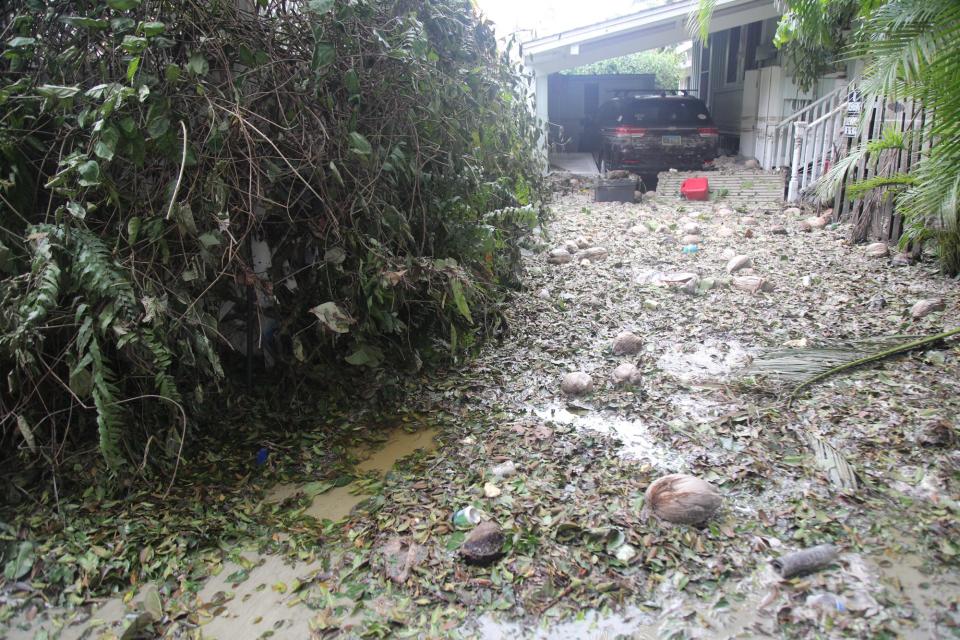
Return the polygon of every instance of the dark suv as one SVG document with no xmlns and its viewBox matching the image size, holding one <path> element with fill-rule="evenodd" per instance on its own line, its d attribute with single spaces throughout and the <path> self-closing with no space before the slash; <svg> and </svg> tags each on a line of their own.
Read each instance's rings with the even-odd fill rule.
<svg viewBox="0 0 960 640">
<path fill-rule="evenodd" d="M 601 147 L 595 158 L 601 172 L 613 169 L 626 169 L 638 174 L 653 174 L 673 168 L 680 170 L 697 170 L 719 156 L 719 132 L 703 101 L 684 95 L 663 95 L 615 97 L 601 105 L 595 124 L 599 129 Z"/>
</svg>

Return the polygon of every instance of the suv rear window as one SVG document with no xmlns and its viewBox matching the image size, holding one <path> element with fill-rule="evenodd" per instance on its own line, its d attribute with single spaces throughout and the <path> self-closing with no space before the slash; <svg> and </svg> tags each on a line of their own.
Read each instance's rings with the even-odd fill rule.
<svg viewBox="0 0 960 640">
<path fill-rule="evenodd" d="M 610 101 L 600 108 L 600 120 L 603 126 L 701 126 L 712 123 L 705 105 L 699 100 L 687 99 L 639 98 L 624 101 L 618 100 Z"/>
</svg>

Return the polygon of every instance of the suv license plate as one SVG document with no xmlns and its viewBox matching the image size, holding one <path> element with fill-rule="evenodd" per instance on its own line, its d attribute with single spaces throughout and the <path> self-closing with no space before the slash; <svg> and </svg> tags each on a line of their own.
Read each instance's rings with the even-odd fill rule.
<svg viewBox="0 0 960 640">
<path fill-rule="evenodd" d="M 664 135 L 661 139 L 663 146 L 674 146 L 682 144 L 682 137 L 678 135 Z"/>
</svg>

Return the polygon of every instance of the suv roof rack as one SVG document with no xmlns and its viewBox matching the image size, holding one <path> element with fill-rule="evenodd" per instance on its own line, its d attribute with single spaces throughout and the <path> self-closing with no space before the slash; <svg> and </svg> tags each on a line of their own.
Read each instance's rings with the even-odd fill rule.
<svg viewBox="0 0 960 640">
<path fill-rule="evenodd" d="M 697 90 L 687 89 L 651 89 L 629 90 L 621 90 L 613 90 L 614 96 L 619 97 L 633 95 L 653 95 L 662 97 L 666 97 L 668 95 L 676 95 L 689 96 L 698 93 Z"/>
</svg>

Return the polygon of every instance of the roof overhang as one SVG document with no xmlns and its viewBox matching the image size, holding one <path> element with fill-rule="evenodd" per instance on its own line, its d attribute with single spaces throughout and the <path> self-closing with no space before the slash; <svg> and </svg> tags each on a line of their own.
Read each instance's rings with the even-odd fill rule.
<svg viewBox="0 0 960 640">
<path fill-rule="evenodd" d="M 538 73 L 552 73 L 606 59 L 679 43 L 690 39 L 687 24 L 688 16 L 698 8 L 698 0 L 684 0 L 675 3 L 649 9 L 640 12 L 544 37 L 534 39 L 521 44 L 521 52 L 525 65 Z M 716 0 L 710 27 L 711 33 L 782 15 L 774 0 Z"/>
</svg>

